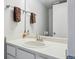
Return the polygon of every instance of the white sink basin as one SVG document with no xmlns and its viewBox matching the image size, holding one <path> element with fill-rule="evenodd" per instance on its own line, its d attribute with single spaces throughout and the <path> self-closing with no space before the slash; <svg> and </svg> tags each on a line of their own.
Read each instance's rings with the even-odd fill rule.
<svg viewBox="0 0 79 59">
<path fill-rule="evenodd" d="M 33 47 L 45 46 L 46 45 L 42 42 L 36 41 L 29 41 L 24 43 L 27 45 Z"/>
</svg>

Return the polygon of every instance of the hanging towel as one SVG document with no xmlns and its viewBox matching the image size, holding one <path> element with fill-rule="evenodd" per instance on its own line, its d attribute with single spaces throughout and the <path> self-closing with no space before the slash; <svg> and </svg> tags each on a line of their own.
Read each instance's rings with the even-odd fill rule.
<svg viewBox="0 0 79 59">
<path fill-rule="evenodd" d="M 14 16 L 13 14 L 14 18 L 15 23 L 16 22 L 20 22 L 21 20 L 21 9 L 18 7 L 14 7 Z"/>
<path fill-rule="evenodd" d="M 35 13 L 31 13 L 30 18 L 30 24 L 36 23 L 36 14 Z"/>
</svg>

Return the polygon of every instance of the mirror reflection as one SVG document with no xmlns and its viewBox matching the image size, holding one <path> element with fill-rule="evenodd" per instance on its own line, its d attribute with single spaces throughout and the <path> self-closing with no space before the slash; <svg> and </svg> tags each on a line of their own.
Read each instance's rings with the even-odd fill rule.
<svg viewBox="0 0 79 59">
<path fill-rule="evenodd" d="M 37 14 L 35 16 L 31 14 L 31 16 L 28 16 L 27 14 L 26 21 L 26 30 L 30 32 L 31 33 L 35 33 L 33 34 L 38 33 L 36 34 L 45 36 L 60 37 L 68 37 L 68 22 L 67 15 L 68 17 L 67 12 L 67 7 L 68 9 L 67 4 L 67 0 L 39 0 L 35 1 L 37 0 L 34 1 L 39 5 L 34 4 L 31 0 L 30 3 L 30 5 L 26 5 L 26 7 L 29 7 L 25 9 L 28 11 L 30 11 L 34 13 L 35 14 Z M 33 24 L 32 21 L 29 20 L 33 19 Z M 27 1 L 26 4 L 28 3 Z M 40 1 L 38 2 L 36 1 Z M 30 22 L 32 23 L 29 23 Z"/>
</svg>

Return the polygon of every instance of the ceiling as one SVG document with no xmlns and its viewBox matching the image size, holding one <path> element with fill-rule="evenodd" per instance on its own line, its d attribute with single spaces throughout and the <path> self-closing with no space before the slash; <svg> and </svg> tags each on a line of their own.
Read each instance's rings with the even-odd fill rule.
<svg viewBox="0 0 79 59">
<path fill-rule="evenodd" d="M 67 0 L 39 0 L 48 7 L 49 7 L 53 4 L 55 4 L 61 2 L 65 2 Z"/>
</svg>

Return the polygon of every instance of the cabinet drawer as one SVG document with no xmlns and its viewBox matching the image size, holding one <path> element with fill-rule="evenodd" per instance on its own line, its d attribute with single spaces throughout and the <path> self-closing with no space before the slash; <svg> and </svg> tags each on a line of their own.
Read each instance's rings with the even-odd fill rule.
<svg viewBox="0 0 79 59">
<path fill-rule="evenodd" d="M 17 50 L 17 59 L 35 59 L 34 55 L 25 51 L 18 49 Z"/>
<path fill-rule="evenodd" d="M 7 59 L 15 59 L 15 58 L 9 55 L 7 55 Z"/>
<path fill-rule="evenodd" d="M 11 54 L 11 55 L 15 56 L 15 47 L 11 46 L 12 45 L 7 45 L 7 53 Z"/>
</svg>

